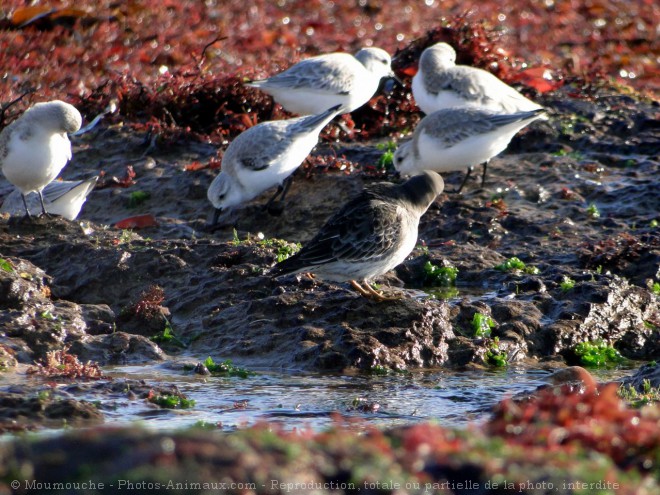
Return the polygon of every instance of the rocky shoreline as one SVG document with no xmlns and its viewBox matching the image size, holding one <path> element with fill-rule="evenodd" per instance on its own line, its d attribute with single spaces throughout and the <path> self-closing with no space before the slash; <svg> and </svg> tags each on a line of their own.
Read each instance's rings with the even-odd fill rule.
<svg viewBox="0 0 660 495">
<path fill-rule="evenodd" d="M 275 280 L 267 273 L 278 257 L 310 239 L 324 220 L 365 185 L 378 180 L 397 180 L 377 165 L 387 142 L 324 142 L 297 175 L 283 215 L 274 218 L 263 211 L 263 197 L 239 209 L 237 227 L 211 231 L 205 227 L 211 213 L 205 191 L 215 174 L 216 146 L 198 142 L 171 142 L 121 124 L 104 124 L 74 141 L 74 159 L 65 170 L 67 180 L 105 173 L 83 208 L 82 222 L 41 218 L 31 221 L 5 217 L 0 220 L 0 374 L 7 382 L 0 387 L 0 430 L 11 433 L 46 427 L 98 425 L 103 422 L 103 402 L 149 399 L 154 393 L 184 398 L 174 385 L 100 379 L 84 366 L 172 361 L 175 366 L 197 355 L 230 358 L 239 365 L 321 371 L 397 371 L 423 368 L 472 369 L 518 364 L 561 368 L 580 363 L 579 344 L 599 342 L 616 350 L 623 358 L 643 362 L 660 358 L 660 196 L 658 192 L 658 103 L 608 86 L 577 96 L 583 90 L 569 84 L 538 99 L 550 112 L 550 121 L 536 123 L 515 138 L 507 152 L 492 161 L 485 189 L 470 181 L 462 195 L 443 194 L 421 220 L 418 247 L 402 265 L 378 282 L 405 290 L 409 297 L 386 304 L 366 301 L 345 285 L 328 285 L 300 276 Z M 212 473 L 229 472 L 222 480 L 257 484 L 227 491 L 285 493 L 287 486 L 270 487 L 269 480 L 314 479 L 320 482 L 419 483 L 465 480 L 493 481 L 496 469 L 488 467 L 488 448 L 512 460 L 524 458 L 523 450 L 499 451 L 485 437 L 420 425 L 399 431 L 371 432 L 363 448 L 388 451 L 396 461 L 379 466 L 377 454 L 367 457 L 373 476 L 342 470 L 340 460 L 361 453 L 359 436 L 340 429 L 335 445 L 321 434 L 310 443 L 292 441 L 288 433 L 255 428 L 230 437 L 197 432 L 153 433 L 135 429 L 86 429 L 51 438 L 7 441 L 0 447 L 0 493 L 26 493 L 30 487 L 17 479 L 59 480 L 62 468 L 73 469 L 87 457 L 116 462 L 93 479 L 98 483 L 124 476 L 161 483 L 163 465 L 178 466 L 171 479 L 185 480 L 185 463 L 206 448 L 211 454 L 195 466 L 195 480 L 217 480 Z M 530 480 L 539 482 L 551 471 L 557 484 L 572 478 L 602 480 L 611 466 L 622 488 L 615 493 L 635 493 L 639 486 L 626 463 L 610 452 L 601 455 L 600 464 L 584 454 L 574 469 L 566 465 L 539 468 L 553 455 L 537 452 Z M 582 394 L 592 411 L 625 411 L 643 425 L 658 425 L 658 405 L 634 413 L 608 391 Z M 632 455 L 652 494 L 659 442 L 647 446 L 656 458 Z M 630 382 L 638 390 L 660 386 L 657 365 L 647 365 Z M 304 454 L 328 467 L 296 474 L 291 458 Z M 75 398 L 83 389 L 95 386 L 101 391 L 100 407 Z M 145 228 L 120 230 L 123 219 L 147 214 Z M 430 275 L 439 268 L 456 268 L 456 282 L 441 282 Z M 440 440 L 424 453 L 414 449 L 428 435 Z M 480 452 L 473 460 L 462 454 L 453 462 L 454 448 Z M 362 491 L 394 493 L 396 488 L 364 485 Z M 461 173 L 445 176 L 450 190 L 461 182 Z M 51 371 L 43 372 L 55 352 L 68 362 L 56 362 Z M 563 429 L 559 410 L 546 421 Z M 571 404 L 580 393 L 574 388 L 563 391 Z M 535 405 L 540 411 L 555 399 L 546 396 Z M 60 377 L 56 370 L 70 371 L 69 365 L 81 375 Z M 602 414 L 608 428 L 622 418 Z M 86 477 L 66 470 L 66 479 L 81 481 Z M 67 383 L 44 394 L 51 381 Z M 492 425 L 483 431 L 496 436 L 503 433 Z M 519 484 L 526 476 L 506 471 Z M 3 181 L 0 191 L 3 197 L 11 188 Z M 257 463 L 273 470 L 258 474 Z M 132 462 L 121 460 L 130 449 Z M 586 452 L 593 446 L 577 442 Z"/>
</svg>

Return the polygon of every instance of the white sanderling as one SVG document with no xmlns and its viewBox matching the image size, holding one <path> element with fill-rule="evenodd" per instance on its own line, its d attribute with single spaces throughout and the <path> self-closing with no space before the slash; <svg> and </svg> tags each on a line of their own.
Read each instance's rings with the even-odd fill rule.
<svg viewBox="0 0 660 495">
<path fill-rule="evenodd" d="M 412 139 L 401 144 L 396 151 L 393 158 L 394 166 L 400 173 L 411 175 L 427 170 L 443 172 L 467 169 L 466 175 L 461 185 L 456 192 L 460 192 L 465 184 L 474 165 L 483 163 L 482 188 L 485 181 L 488 161 L 506 148 L 514 135 L 521 129 L 534 120 L 540 118 L 543 110 L 539 109 L 511 114 L 501 114 L 487 109 L 464 107 L 439 110 L 423 118 L 415 129 Z"/>
<path fill-rule="evenodd" d="M 263 122 L 244 131 L 231 142 L 223 155 L 220 174 L 214 179 L 208 190 L 208 199 L 217 210 L 213 223 L 217 221 L 220 210 L 227 209 L 254 198 L 266 190 L 276 185 L 281 186 L 267 204 L 268 208 L 280 193 L 280 205 L 283 201 L 290 181 L 290 176 L 300 165 L 318 142 L 318 136 L 325 125 L 338 114 L 339 104 L 317 115 L 301 117 L 285 120 Z"/>
<path fill-rule="evenodd" d="M 354 55 L 346 53 L 333 53 L 321 55 L 300 61 L 284 71 L 269 78 L 250 82 L 248 86 L 258 88 L 270 95 L 289 112 L 304 115 L 317 114 L 332 106 L 341 105 L 340 114 L 349 113 L 365 104 L 377 90 L 382 77 L 394 77 L 391 67 L 391 57 L 385 50 L 372 47 L 362 49 Z"/>
<path fill-rule="evenodd" d="M 88 196 L 95 186 L 100 177 L 96 176 L 87 180 L 71 181 L 53 181 L 43 189 L 42 194 L 47 212 L 54 215 L 58 215 L 70 220 L 75 220 L 79 214 Z M 21 192 L 15 188 L 4 200 L 0 209 L 0 213 L 19 214 L 24 211 Z M 39 214 L 41 207 L 38 197 L 34 191 L 24 196 L 31 214 Z"/>
<path fill-rule="evenodd" d="M 416 245 L 419 220 L 444 187 L 444 183 L 440 175 L 432 171 L 426 171 L 401 184 L 381 183 L 368 188 L 341 208 L 299 252 L 276 265 L 270 273 L 275 277 L 303 272 L 312 272 L 322 279 L 337 282 L 350 281 L 352 285 L 361 295 L 379 300 L 393 299 L 373 289 L 369 284 L 370 280 L 387 272 L 403 262 Z"/>
<path fill-rule="evenodd" d="M 73 133 L 81 127 L 82 117 L 74 106 L 59 100 L 35 104 L 0 132 L 0 160 L 3 172 L 8 181 L 18 188 L 23 198 L 26 216 L 31 216 L 24 196 L 30 192 L 36 192 L 39 198 L 43 214 L 47 214 L 43 200 L 42 191 L 44 187 L 55 179 L 72 156 L 71 144 L 66 133 Z"/>
<path fill-rule="evenodd" d="M 450 45 L 441 42 L 426 48 L 420 57 L 419 68 L 412 81 L 412 91 L 416 103 L 422 111 L 428 115 L 443 108 L 469 106 L 483 107 L 501 113 L 513 113 L 541 109 L 542 107 L 524 96 L 489 72 L 481 69 L 468 66 L 456 65 L 456 52 Z"/>
</svg>

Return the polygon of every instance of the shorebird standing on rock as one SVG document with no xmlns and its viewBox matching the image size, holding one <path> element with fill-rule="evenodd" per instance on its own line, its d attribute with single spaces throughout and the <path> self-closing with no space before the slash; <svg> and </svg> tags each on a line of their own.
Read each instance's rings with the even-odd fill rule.
<svg viewBox="0 0 660 495">
<path fill-rule="evenodd" d="M 493 157 L 505 150 L 513 136 L 521 129 L 542 116 L 543 109 L 539 109 L 511 114 L 501 114 L 486 109 L 466 107 L 460 108 L 456 107 L 436 111 L 423 118 L 415 129 L 412 139 L 401 144 L 396 151 L 393 158 L 394 167 L 402 174 L 413 175 L 425 170 L 433 170 L 437 172 L 444 172 L 468 169 L 466 175 L 456 193 L 460 192 L 468 179 L 474 166 L 483 163 L 482 188 L 485 182 L 488 162 Z"/>
<path fill-rule="evenodd" d="M 524 96 L 489 72 L 475 67 L 456 65 L 456 52 L 449 44 L 441 42 L 426 48 L 420 57 L 419 68 L 412 81 L 412 91 L 416 103 L 423 112 L 428 115 L 442 108 L 472 106 L 485 108 L 500 113 L 514 113 L 542 109 L 542 107 Z"/>
<path fill-rule="evenodd" d="M 346 53 L 333 53 L 321 55 L 300 61 L 286 70 L 267 79 L 256 80 L 246 84 L 251 87 L 257 88 L 269 94 L 287 111 L 302 115 L 318 114 L 335 105 L 341 105 L 339 114 L 349 113 L 365 104 L 377 90 L 382 77 L 395 77 L 391 67 L 391 57 L 387 52 L 378 48 L 372 47 L 362 49 L 354 55 Z"/>
<path fill-rule="evenodd" d="M 48 215 L 43 201 L 42 190 L 57 177 L 72 156 L 71 144 L 66 133 L 73 133 L 81 127 L 82 116 L 74 106 L 59 100 L 37 103 L 23 113 L 20 117 L 3 129 L 0 135 L 0 161 L 3 173 L 9 182 L 16 186 L 22 195 L 26 216 L 31 217 L 25 195 L 31 192 L 36 192 L 39 198 L 43 215 Z"/>
<path fill-rule="evenodd" d="M 387 272 L 403 262 L 416 245 L 419 220 L 443 189 L 444 183 L 440 175 L 432 171 L 427 171 L 400 184 L 380 183 L 367 189 L 340 209 L 298 253 L 279 263 L 270 272 L 275 277 L 303 272 L 311 272 L 324 280 L 336 282 L 350 281 L 352 286 L 362 295 L 379 301 L 397 299 L 374 290 L 369 284 L 370 280 Z"/>
</svg>

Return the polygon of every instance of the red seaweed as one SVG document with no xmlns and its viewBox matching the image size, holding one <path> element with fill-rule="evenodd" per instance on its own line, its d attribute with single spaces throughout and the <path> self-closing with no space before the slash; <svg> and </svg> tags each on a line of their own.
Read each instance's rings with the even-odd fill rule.
<svg viewBox="0 0 660 495">
<path fill-rule="evenodd" d="M 485 68 L 510 83 L 522 83 L 530 96 L 570 83 L 575 96 L 585 97 L 612 78 L 651 92 L 657 90 L 657 69 L 650 54 L 653 28 L 659 12 L 653 2 L 626 3 L 621 0 L 604 0 L 585 4 L 581 2 L 491 2 L 472 6 L 468 12 L 458 0 L 426 4 L 392 0 L 370 3 L 289 2 L 284 6 L 258 0 L 248 12 L 238 0 L 212 3 L 135 1 L 127 4 L 103 0 L 92 8 L 80 8 L 69 0 L 54 0 L 43 6 L 25 7 L 21 0 L 5 2 L 5 17 L 0 20 L 0 66 L 10 68 L 0 86 L 0 102 L 11 102 L 21 95 L 27 94 L 3 120 L 9 122 L 32 103 L 59 97 L 76 105 L 88 118 L 99 113 L 115 98 L 119 103 L 119 112 L 111 117 L 116 122 L 126 122 L 172 140 L 184 138 L 224 143 L 256 122 L 288 116 L 267 95 L 243 85 L 245 80 L 278 72 L 306 56 L 337 50 L 353 52 L 362 46 L 378 45 L 395 54 L 393 68 L 407 81 L 414 72 L 421 49 L 437 41 L 448 41 L 457 48 L 458 62 Z M 395 86 L 389 94 L 381 93 L 352 116 L 355 126 L 354 139 L 362 140 L 412 129 L 419 118 L 408 86 Z"/>
</svg>

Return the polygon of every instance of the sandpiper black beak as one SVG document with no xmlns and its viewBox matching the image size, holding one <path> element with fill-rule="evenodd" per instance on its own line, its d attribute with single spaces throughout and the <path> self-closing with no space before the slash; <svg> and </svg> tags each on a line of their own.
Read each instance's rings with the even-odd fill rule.
<svg viewBox="0 0 660 495">
<path fill-rule="evenodd" d="M 384 83 L 383 88 L 386 93 L 391 93 L 394 89 L 395 84 L 397 84 L 403 88 L 404 84 L 401 79 L 392 72 L 386 78 Z"/>
<path fill-rule="evenodd" d="M 389 78 L 397 82 L 400 86 L 404 86 L 404 82 L 393 72 L 389 75 Z"/>
<path fill-rule="evenodd" d="M 215 208 L 211 221 L 210 225 L 216 225 L 218 222 L 218 220 L 222 212 L 222 209 L 218 208 Z"/>
</svg>

